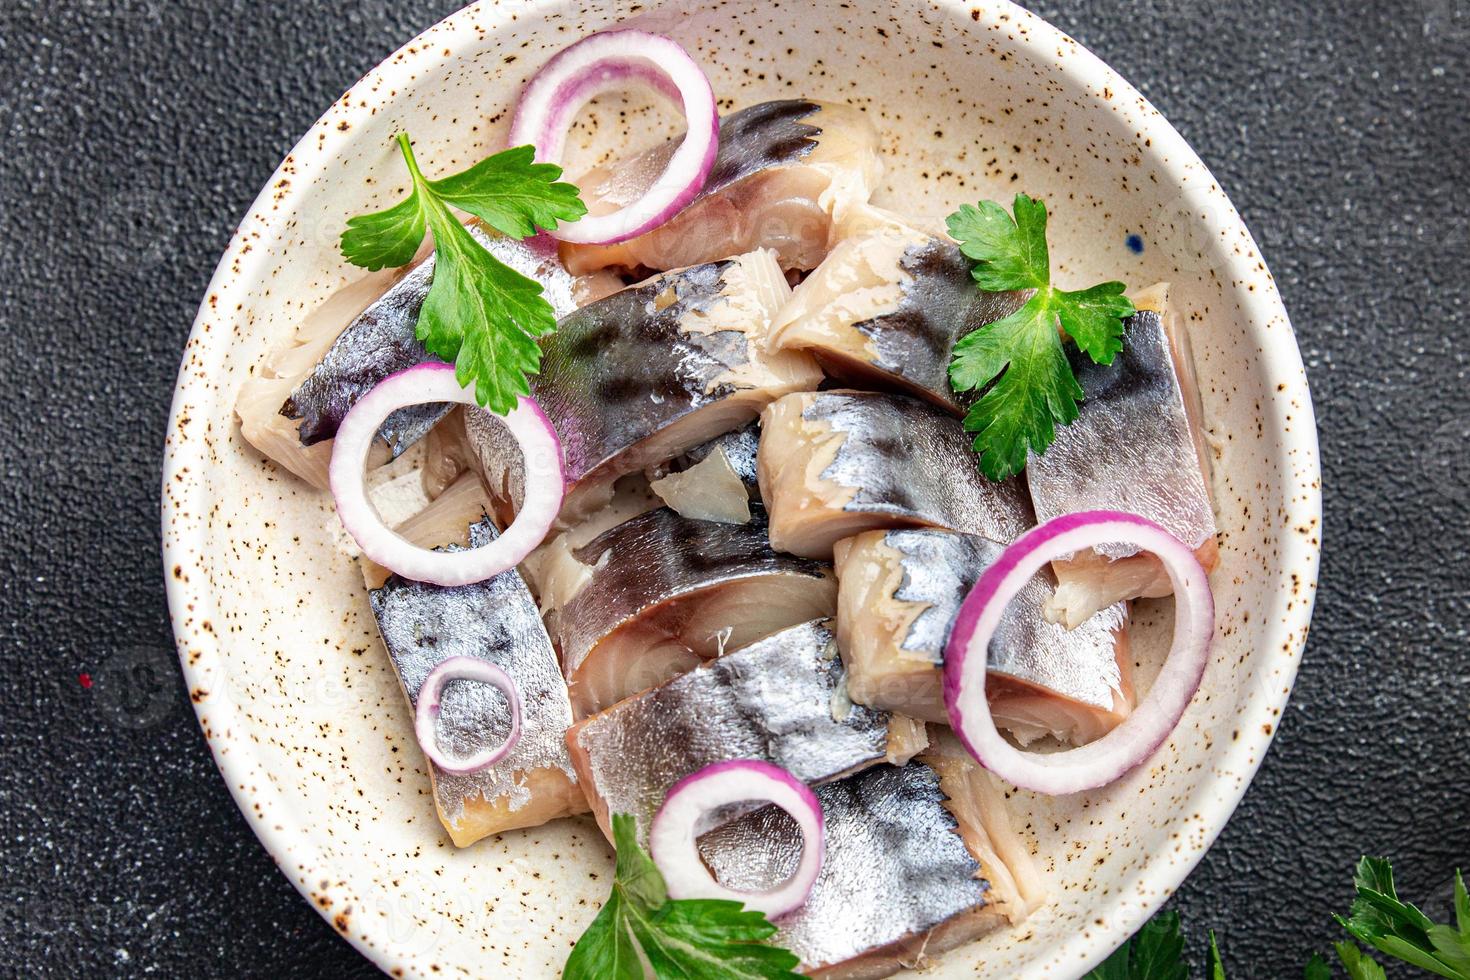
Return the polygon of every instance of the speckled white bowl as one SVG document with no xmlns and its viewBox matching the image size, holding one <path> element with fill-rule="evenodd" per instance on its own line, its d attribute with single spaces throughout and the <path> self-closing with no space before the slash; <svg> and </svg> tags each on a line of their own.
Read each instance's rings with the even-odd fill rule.
<svg viewBox="0 0 1470 980">
<path fill-rule="evenodd" d="M 1100 960 L 1175 889 L 1227 821 L 1266 750 L 1292 685 L 1308 626 L 1318 562 L 1320 500 L 1315 428 L 1303 368 L 1286 314 L 1253 240 L 1202 162 L 1133 87 L 1062 33 L 1011 4 L 943 2 L 759 3 L 607 1 L 586 5 L 549 0 L 477 4 L 427 31 L 344 94 L 291 153 L 251 209 L 221 262 L 184 353 L 166 449 L 163 526 L 168 594 L 184 672 L 204 731 L 232 793 L 285 874 L 348 940 L 394 976 L 556 977 L 574 940 L 593 917 L 609 883 L 610 852 L 591 820 L 568 820 L 454 849 L 437 823 L 404 702 L 377 638 L 358 573 L 342 549 L 331 503 L 243 445 L 231 412 L 237 389 L 305 313 L 355 276 L 334 247 L 346 216 L 388 204 L 402 192 L 403 172 L 389 135 L 406 126 L 434 171 L 457 169 L 498 145 L 517 86 L 558 47 L 634 14 L 698 52 L 726 106 L 796 95 L 849 102 L 868 110 L 883 133 L 888 175 L 881 201 L 938 216 L 958 202 L 1028 191 L 1052 205 L 1052 247 L 1063 282 L 1172 280 L 1190 319 L 1216 461 L 1222 564 L 1213 578 L 1220 618 L 1218 643 L 1202 689 L 1172 740 L 1145 766 L 1106 790 L 1066 800 L 1014 796 L 1052 889 L 1052 902 L 1024 925 L 944 956 L 934 976 L 1074 977 Z M 1145 676 L 1160 656 L 1169 605 L 1141 605 L 1137 645 Z M 585 160 L 596 126 L 600 151 L 615 147 L 614 105 L 580 130 Z M 1124 246 L 1128 234 L 1143 236 L 1141 255 Z M 654 118 L 633 101 L 632 118 Z"/>
</svg>

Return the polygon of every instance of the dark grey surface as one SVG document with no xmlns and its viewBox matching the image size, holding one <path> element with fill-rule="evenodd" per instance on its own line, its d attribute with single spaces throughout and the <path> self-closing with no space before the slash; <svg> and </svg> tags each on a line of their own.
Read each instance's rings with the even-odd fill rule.
<svg viewBox="0 0 1470 980">
<path fill-rule="evenodd" d="M 289 888 L 234 808 L 198 733 L 173 661 L 157 553 L 158 469 L 170 390 L 191 317 L 233 226 L 287 149 L 339 92 L 415 31 L 456 7 L 455 0 L 401 4 L 370 1 L 0 0 L 0 362 L 4 378 L 0 691 L 0 974 L 39 976 L 374 976 L 371 969 Z M 1406 891 L 1445 912 L 1453 864 L 1470 864 L 1470 654 L 1467 650 L 1470 465 L 1466 379 L 1467 181 L 1470 13 L 1463 1 L 1246 3 L 1045 3 L 1041 10 L 1138 83 L 1209 162 L 1256 234 L 1292 311 L 1315 393 L 1323 446 L 1327 544 L 1315 627 L 1296 693 L 1265 765 L 1229 828 L 1176 898 L 1198 949 L 1206 926 L 1218 928 L 1232 977 L 1295 977 L 1305 956 L 1338 936 L 1328 915 L 1348 902 L 1350 865 L 1362 850 L 1394 856 Z"/>
</svg>

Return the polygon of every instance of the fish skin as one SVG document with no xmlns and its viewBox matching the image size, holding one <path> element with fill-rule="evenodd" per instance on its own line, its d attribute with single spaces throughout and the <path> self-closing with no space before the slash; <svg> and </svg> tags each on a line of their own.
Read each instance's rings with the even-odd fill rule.
<svg viewBox="0 0 1470 980">
<path fill-rule="evenodd" d="M 954 392 L 947 373 L 957 340 L 1018 310 L 1032 294 L 1030 290 L 993 293 L 977 289 L 972 274 L 973 264 L 952 240 L 885 220 L 876 229 L 841 242 L 797 290 L 788 311 L 773 330 L 775 347 L 805 349 L 818 358 L 828 373 L 858 388 L 876 387 L 902 391 L 928 400 L 955 414 L 963 414 L 979 394 Z M 890 269 L 888 256 L 898 247 L 903 247 Z M 861 312 L 864 299 L 869 306 L 866 317 Z M 882 287 L 874 280 L 891 277 Z"/>
<path fill-rule="evenodd" d="M 1126 682 L 1117 659 L 1114 633 L 1126 628 L 1128 617 L 1124 603 L 1113 605 L 1071 631 L 1045 620 L 1042 611 L 1054 588 L 1048 573 L 1034 576 L 1012 600 L 988 648 L 987 671 L 990 676 L 1008 678 L 1108 713 L 1132 682 Z M 883 534 L 883 544 L 898 554 L 903 575 L 892 600 L 921 608 L 898 646 L 907 656 L 935 667 L 931 684 L 934 706 L 941 713 L 939 670 L 959 608 L 981 574 L 1005 552 L 1005 546 L 980 537 L 930 529 L 889 530 Z M 915 711 L 916 716 L 932 718 L 932 712 Z M 916 707 L 884 704 L 892 708 Z"/>
<path fill-rule="evenodd" d="M 967 434 L 958 422 L 925 403 L 907 397 L 865 393 L 820 392 L 803 415 L 807 421 L 823 423 L 848 436 L 822 477 L 857 490 L 847 508 L 915 520 L 960 531 L 989 532 L 1002 541 L 1012 541 L 1030 527 L 1029 510 L 1019 481 L 992 482 L 980 475 Z M 884 460 L 901 461 L 906 465 L 883 465 Z"/>
<path fill-rule="evenodd" d="M 806 904 L 775 922 L 778 932 L 770 941 L 798 955 L 804 971 L 829 976 L 887 976 L 915 941 L 922 947 L 925 933 L 993 904 L 992 890 L 980 864 L 961 838 L 957 820 L 947 807 L 937 772 L 917 760 L 902 767 L 884 764 L 815 789 L 824 813 L 826 851 L 821 871 Z M 793 823 L 770 805 L 701 836 L 699 849 L 715 877 L 725 886 L 743 890 L 762 890 L 794 873 L 801 851 L 801 836 Z"/>
<path fill-rule="evenodd" d="M 1022 308 L 1031 291 L 987 292 L 977 288 L 972 275 L 973 262 L 964 256 L 956 244 L 934 237 L 927 244 L 906 250 L 900 265 L 908 277 L 902 301 L 894 311 L 855 324 L 855 328 L 868 337 L 876 355 L 871 365 L 956 413 L 963 413 L 979 395 L 957 396 L 949 382 L 949 366 L 957 340 Z"/>
<path fill-rule="evenodd" d="M 301 420 L 297 431 L 302 444 L 308 446 L 333 438 L 343 418 L 358 399 L 391 374 L 437 358 L 427 352 L 415 334 L 419 313 L 432 285 L 434 257 L 431 253 L 400 279 L 344 329 L 320 361 L 295 388 L 279 412 L 287 418 Z M 574 309 L 573 279 L 558 260 L 555 243 L 543 235 L 519 241 L 488 231 L 478 224 L 469 224 L 470 234 L 498 260 L 543 285 L 543 294 L 559 318 Z M 424 435 L 453 408 L 448 403 L 403 407 L 388 416 L 379 431 L 395 458 Z"/>
<path fill-rule="evenodd" d="M 532 381 L 536 399 L 561 432 L 569 481 L 580 480 L 601 464 L 673 420 L 718 400 L 731 391 L 728 386 L 711 387 L 722 375 L 748 362 L 747 339 L 729 330 L 705 335 L 688 333 L 680 328 L 680 319 L 715 302 L 725 287 L 724 275 L 733 262 L 721 261 L 668 273 L 622 291 L 574 312 L 559 324 L 557 332 L 543 342 L 542 372 Z M 677 299 L 659 309 L 671 291 Z"/>
<path fill-rule="evenodd" d="M 1056 439 L 1043 455 L 1029 457 L 1027 473 L 1031 496 L 1039 520 L 1044 521 L 1066 513 L 1100 509 L 1134 512 L 1161 525 L 1194 550 L 1215 537 L 1217 526 L 1163 316 L 1155 310 L 1141 310 L 1126 320 L 1123 348 L 1110 365 L 1100 365 L 1074 349 L 1068 356 L 1084 394 L 1077 421 L 1057 429 Z M 1139 549 L 1124 545 L 1104 545 L 1095 550 L 1114 560 L 1136 554 Z"/>
<path fill-rule="evenodd" d="M 635 817 L 642 836 L 674 782 L 713 763 L 742 759 L 758 759 L 777 764 L 808 784 L 827 781 L 886 760 L 889 713 L 854 705 L 841 720 L 833 716 L 833 701 L 846 680 L 830 625 L 816 620 L 788 628 L 577 723 L 566 735 L 573 760 L 605 833 L 610 831 L 610 813 L 628 813 Z"/>
<path fill-rule="evenodd" d="M 979 471 L 968 437 L 959 421 L 935 406 L 907 396 L 851 391 L 827 391 L 789 395 L 772 405 L 763 417 L 760 450 L 761 490 L 770 512 L 775 546 L 811 555 L 826 554 L 836 539 L 877 527 L 934 526 L 974 534 L 1009 543 L 1035 524 L 1023 484 L 1014 478 L 998 483 L 986 479 Z M 819 476 L 824 499 L 814 502 L 815 495 L 804 475 L 796 491 L 788 474 L 803 472 L 803 465 L 819 458 L 836 441 L 835 452 Z M 801 405 L 801 423 L 822 434 L 820 448 L 792 437 L 776 416 Z M 844 530 L 818 535 L 810 531 L 825 517 L 844 516 Z"/>
<path fill-rule="evenodd" d="M 684 209 L 727 190 L 731 185 L 762 171 L 799 162 L 816 148 L 822 129 L 805 121 L 819 114 L 822 105 L 813 101 L 794 99 L 760 103 L 726 114 L 720 118 L 716 157 L 698 194 Z M 683 138 L 670 140 L 606 167 L 598 167 L 577 179 L 589 205 L 604 199 L 618 204 L 637 196 L 644 188 L 635 185 L 651 182 L 662 172 Z"/>
<path fill-rule="evenodd" d="M 664 462 L 717 435 L 748 423 L 767 402 L 789 391 L 816 387 L 822 377 L 813 360 L 798 352 L 768 353 L 763 349 L 770 316 L 790 292 L 770 252 L 757 251 L 734 258 L 665 273 L 587 305 L 562 318 L 555 334 L 543 339 L 541 372 L 531 380 L 532 393 L 561 436 L 568 492 L 563 516 L 583 514 L 597 490 L 618 476 Z M 514 485 L 520 461 L 496 440 L 499 427 L 483 411 L 471 409 L 465 415 L 471 443 L 476 445 L 480 471 L 488 486 Z"/>
<path fill-rule="evenodd" d="M 793 164 L 807 156 L 817 147 L 823 129 L 809 121 L 820 114 L 821 104 L 808 100 L 790 99 L 759 103 L 723 116 L 720 122 L 716 158 L 699 197 L 708 197 L 719 193 L 738 181 L 770 168 Z"/>
<path fill-rule="evenodd" d="M 753 505 L 751 522 L 742 525 L 686 519 L 666 507 L 653 510 L 613 527 L 573 554 L 582 563 L 596 568 L 591 579 L 561 611 L 559 638 L 564 670 L 571 679 L 596 645 L 620 626 L 637 618 L 646 609 L 679 597 L 740 580 L 769 576 L 789 576 L 794 581 L 824 582 L 832 578 L 829 564 L 778 553 L 770 547 L 764 511 Z"/>
<path fill-rule="evenodd" d="M 555 653 L 536 606 L 519 574 L 512 569 L 483 582 L 449 588 L 392 576 L 382 587 L 369 591 L 370 604 L 388 654 L 410 704 L 415 707 L 421 686 L 434 667 L 451 656 L 468 655 L 496 664 L 513 677 L 523 703 L 521 735 L 504 760 L 480 772 L 463 775 L 448 774 L 431 763 L 435 803 L 452 834 L 466 813 L 467 804 L 482 798 L 487 804 L 503 800 L 508 812 L 496 830 L 528 825 L 516 822 L 515 815 L 533 802 L 523 776 L 537 770 L 554 770 L 574 785 L 576 778 L 563 736 L 572 719 L 569 698 Z M 441 739 L 453 752 L 464 755 L 502 740 L 509 727 L 509 712 L 502 697 L 477 684 L 469 688 L 453 683 L 446 688 L 439 721 Z M 470 547 L 481 547 L 495 538 L 494 529 L 487 517 L 471 526 Z M 564 813 L 581 812 L 575 801 Z"/>
<path fill-rule="evenodd" d="M 563 243 L 562 253 L 569 269 L 579 273 L 612 266 L 630 270 L 696 264 L 764 245 L 777 250 L 784 268 L 812 269 L 826 252 L 839 208 L 866 202 L 881 173 L 876 131 L 857 108 L 796 98 L 761 103 L 721 116 L 715 162 L 699 194 L 665 224 L 628 241 L 607 245 Z M 581 175 L 577 181 L 593 214 L 635 201 L 664 169 L 680 142 L 672 140 Z M 838 181 L 844 185 L 831 202 L 817 200 Z M 773 191 L 767 180 L 787 181 Z"/>
</svg>

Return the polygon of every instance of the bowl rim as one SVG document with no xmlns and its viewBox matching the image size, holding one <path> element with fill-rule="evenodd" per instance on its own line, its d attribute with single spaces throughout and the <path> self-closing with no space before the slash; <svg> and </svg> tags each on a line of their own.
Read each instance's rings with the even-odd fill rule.
<svg viewBox="0 0 1470 980">
<path fill-rule="evenodd" d="M 1156 889 L 1137 900 L 1143 914 L 1152 914 L 1191 872 L 1222 831 L 1258 771 L 1293 688 L 1314 605 L 1320 553 L 1321 494 L 1317 428 L 1303 362 L 1280 295 L 1252 236 L 1205 164 L 1162 114 L 1127 80 L 1081 44 L 1044 19 L 1007 0 L 933 0 L 952 12 L 968 11 L 981 27 L 997 18 L 1025 21 L 1028 29 L 1011 36 L 1010 43 L 1029 49 L 1038 62 L 1058 66 L 1065 49 L 1066 71 L 1093 91 L 1113 90 L 1113 105 L 1130 104 L 1141 135 L 1151 139 L 1162 169 L 1178 180 L 1194 203 L 1206 204 L 1248 248 L 1226 259 L 1231 266 L 1261 265 L 1252 278 L 1263 285 L 1239 298 L 1246 321 L 1255 326 L 1279 321 L 1291 342 L 1264 343 L 1258 356 L 1283 382 L 1271 402 L 1291 404 L 1295 423 L 1278 433 L 1288 471 L 1282 475 L 1292 516 L 1306 522 L 1313 533 L 1282 536 L 1278 543 L 1278 565 L 1300 571 L 1304 598 L 1291 604 L 1271 630 L 1286 658 L 1282 684 L 1259 703 L 1273 725 L 1244 725 L 1224 757 L 1232 771 L 1246 776 L 1201 805 L 1202 833 L 1187 835 L 1171 859 L 1146 863 L 1138 872 Z M 502 23 L 553 0 L 477 0 L 421 32 L 385 58 L 340 96 L 293 147 L 247 210 L 209 282 L 186 344 L 170 410 L 162 472 L 162 555 L 170 617 L 186 688 L 210 690 L 216 679 L 220 639 L 203 625 L 213 607 L 213 590 L 204 576 L 169 575 L 166 569 L 193 564 L 190 547 L 204 532 L 199 516 L 209 488 L 202 481 L 179 478 L 193 466 L 198 473 L 208 468 L 206 418 L 180 416 L 188 395 L 197 386 L 208 383 L 228 342 L 205 335 L 216 306 L 225 310 L 258 279 L 272 253 L 249 245 L 275 234 L 282 219 L 323 171 L 325 161 L 356 138 L 355 119 L 368 115 L 424 68 L 424 59 L 453 60 L 462 46 L 479 40 L 474 21 Z M 284 873 L 287 859 L 303 873 L 285 876 L 329 924 L 333 912 L 311 901 L 308 882 L 330 875 L 331 866 L 299 825 L 282 817 L 291 812 L 270 780 L 248 780 L 252 760 L 241 745 L 216 737 L 236 723 L 239 709 L 227 699 L 193 705 L 210 750 L 234 800 L 251 828 Z M 1080 974 L 1098 963 L 1125 939 L 1126 923 L 1110 923 L 1075 933 L 1050 961 L 1074 963 Z M 400 955 L 390 937 L 338 928 L 338 933 L 380 970 L 419 976 L 416 958 Z M 197 349 L 214 346 L 214 361 L 197 359 Z M 1207 180 L 1183 182 L 1186 167 Z"/>
</svg>

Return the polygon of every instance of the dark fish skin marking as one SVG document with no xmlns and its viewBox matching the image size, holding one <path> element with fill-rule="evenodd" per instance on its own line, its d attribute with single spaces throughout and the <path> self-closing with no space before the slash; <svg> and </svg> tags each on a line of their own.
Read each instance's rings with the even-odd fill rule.
<svg viewBox="0 0 1470 980">
<path fill-rule="evenodd" d="M 565 448 L 569 479 L 579 479 L 610 457 L 654 433 L 680 417 L 729 394 L 728 386 L 709 387 L 717 377 L 747 362 L 746 339 L 739 331 L 720 331 L 707 334 L 685 333 L 680 326 L 685 314 L 705 308 L 722 293 L 725 271 L 732 263 L 727 260 L 667 273 L 571 312 L 559 322 L 557 332 L 544 340 L 541 374 L 532 380 L 534 394 L 548 416 L 555 420 Z"/>
<path fill-rule="evenodd" d="M 306 447 L 333 438 L 342 420 L 355 402 L 389 375 L 424 362 L 441 360 L 427 352 L 416 336 L 418 316 L 432 285 L 434 258 L 432 254 L 388 287 L 385 293 L 344 328 L 323 357 L 293 391 L 280 410 L 282 417 L 301 420 L 297 435 Z M 474 239 L 497 259 L 542 284 L 544 296 L 559 316 L 573 310 L 572 280 L 541 238 L 519 241 L 492 234 L 477 224 L 467 226 Z M 388 416 L 379 431 L 395 457 L 423 436 L 454 407 L 441 403 L 403 407 Z"/>
<path fill-rule="evenodd" d="M 963 412 L 975 399 L 978 393 L 955 394 L 948 381 L 948 367 L 955 344 L 968 333 L 995 322 L 1020 308 L 1030 296 L 1030 291 L 987 293 L 977 287 L 971 274 L 972 264 L 953 243 L 938 238 L 906 250 L 899 266 L 911 277 L 897 311 L 854 324 L 855 328 L 869 338 L 876 351 L 875 367 L 934 399 L 952 411 Z"/>
<path fill-rule="evenodd" d="M 715 162 L 700 197 L 712 196 L 730 185 L 764 169 L 793 163 L 811 152 L 817 144 L 822 128 L 800 121 L 820 110 L 819 105 L 803 100 L 777 100 L 748 107 L 723 117 L 719 129 L 719 145 Z"/>
<path fill-rule="evenodd" d="M 829 564 L 779 553 L 769 546 L 767 513 L 757 504 L 751 504 L 752 521 L 739 525 L 684 518 L 666 507 L 648 512 L 608 530 L 573 553 L 578 561 L 593 566 L 606 557 L 605 563 L 563 610 L 560 640 L 564 663 L 575 664 L 606 635 L 651 604 L 729 582 L 766 575 L 792 575 L 820 579 L 829 573 Z"/>
<path fill-rule="evenodd" d="M 695 577 L 707 577 L 710 572 L 731 569 L 733 563 L 743 567 L 797 572 L 820 578 L 827 568 L 826 563 L 779 553 L 770 547 L 767 532 L 767 518 L 763 508 L 756 504 L 752 508 L 752 521 L 739 525 L 685 518 L 666 508 L 650 511 L 606 531 L 573 554 L 583 564 L 594 565 L 611 549 L 614 560 L 629 553 L 630 549 L 665 555 L 667 560 Z M 620 574 L 633 578 L 644 578 L 650 573 L 648 567 L 627 567 Z"/>
<path fill-rule="evenodd" d="M 846 509 L 854 513 L 886 514 L 896 526 L 935 526 L 981 535 L 1007 544 L 1035 523 L 1021 481 L 1014 479 L 996 483 L 983 478 L 974 464 L 970 438 L 957 420 L 929 402 L 902 396 L 840 391 L 818 394 L 804 410 L 803 418 L 847 434 L 821 478 L 856 490 Z"/>
<path fill-rule="evenodd" d="M 798 954 L 806 968 L 844 964 L 911 938 L 990 901 L 990 885 L 960 836 L 956 819 L 946 808 L 938 774 L 916 760 L 900 768 L 884 763 L 814 790 L 822 806 L 826 827 L 826 854 L 818 880 L 804 906 L 778 921 L 778 932 L 771 941 Z M 728 887 L 751 890 L 769 887 L 793 873 L 801 852 L 799 830 L 776 807 L 767 806 L 699 837 L 699 850 L 716 878 Z"/>
<path fill-rule="evenodd" d="M 417 318 L 432 281 L 432 263 L 427 261 L 393 284 L 384 296 L 367 308 L 339 335 L 323 357 L 280 408 L 282 417 L 301 420 L 297 434 L 306 447 L 333 438 L 339 425 L 353 404 L 384 378 L 396 372 L 436 358 L 430 356 L 414 335 Z M 390 415 L 381 429 L 395 456 L 421 437 L 453 407 L 444 403 L 403 408 Z"/>
<path fill-rule="evenodd" d="M 1161 317 L 1156 311 L 1142 310 L 1125 320 L 1123 348 L 1110 365 L 1100 365 L 1074 347 L 1069 346 L 1068 355 L 1073 371 L 1087 398 L 1121 399 L 1126 396 L 1149 397 L 1160 400 L 1172 396 L 1174 371 L 1169 349 L 1165 344 L 1139 342 L 1138 337 L 1162 337 Z"/>
</svg>

